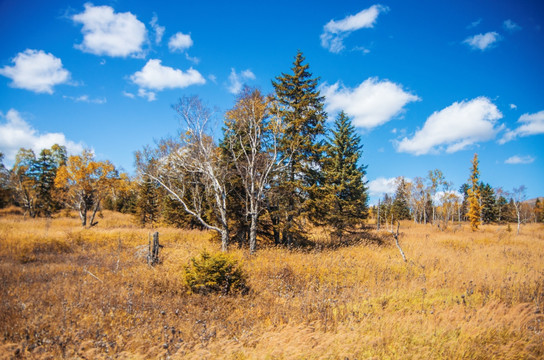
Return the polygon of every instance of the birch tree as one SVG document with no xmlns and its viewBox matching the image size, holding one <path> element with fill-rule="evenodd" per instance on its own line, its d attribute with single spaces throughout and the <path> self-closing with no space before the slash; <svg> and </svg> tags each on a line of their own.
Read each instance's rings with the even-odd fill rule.
<svg viewBox="0 0 544 360">
<path fill-rule="evenodd" d="M 207 130 L 213 119 L 214 113 L 202 103 L 197 96 L 181 98 L 173 107 L 179 117 L 182 127 L 179 137 L 161 140 L 155 149 L 148 148 L 136 154 L 136 160 L 139 171 L 155 181 L 163 187 L 171 197 L 181 204 L 184 211 L 193 216 L 206 228 L 217 232 L 221 237 L 222 251 L 227 251 L 229 242 L 229 230 L 227 212 L 227 188 L 228 172 L 223 164 L 223 159 L 220 150 Z M 205 205 L 207 200 L 211 202 L 215 216 L 214 219 L 209 219 L 204 215 Z"/>
<path fill-rule="evenodd" d="M 242 185 L 245 195 L 244 199 L 246 215 L 250 218 L 249 241 L 250 253 L 255 253 L 257 245 L 258 220 L 265 196 L 269 189 L 271 174 L 277 163 L 278 153 L 277 140 L 281 130 L 281 124 L 278 118 L 270 118 L 268 110 L 268 103 L 258 90 L 245 87 L 239 96 L 235 106 L 226 113 L 226 124 L 224 144 L 229 150 L 231 160 Z"/>
<path fill-rule="evenodd" d="M 517 223 L 517 234 L 519 236 L 521 223 L 525 220 L 523 216 L 522 209 L 523 202 L 526 200 L 526 186 L 522 185 L 513 189 L 511 196 L 516 215 Z"/>
</svg>

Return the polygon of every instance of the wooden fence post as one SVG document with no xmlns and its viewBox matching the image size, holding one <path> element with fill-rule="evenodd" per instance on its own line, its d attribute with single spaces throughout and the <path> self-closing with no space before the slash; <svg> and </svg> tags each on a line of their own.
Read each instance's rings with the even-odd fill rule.
<svg viewBox="0 0 544 360">
<path fill-rule="evenodd" d="M 147 259 L 149 265 L 154 265 L 158 263 L 159 263 L 159 248 L 163 247 L 164 246 L 159 244 L 159 234 L 160 233 L 156 232 L 149 239 L 149 246 Z"/>
</svg>

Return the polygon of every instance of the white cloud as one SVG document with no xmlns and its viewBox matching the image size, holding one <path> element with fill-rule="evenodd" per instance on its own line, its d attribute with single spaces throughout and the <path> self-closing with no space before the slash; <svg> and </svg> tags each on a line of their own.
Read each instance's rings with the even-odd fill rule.
<svg viewBox="0 0 544 360">
<path fill-rule="evenodd" d="M 187 49 L 193 45 L 193 40 L 192 40 L 190 35 L 184 34 L 180 32 L 179 32 L 169 38 L 168 46 L 170 51 L 173 52 L 177 51 L 182 52 Z"/>
<path fill-rule="evenodd" d="M 396 192 L 398 181 L 396 177 L 389 178 L 380 177 L 374 180 L 373 180 L 368 183 L 368 187 L 370 195 L 376 196 L 380 196 L 384 194 L 392 194 Z"/>
<path fill-rule="evenodd" d="M 135 98 L 135 95 L 132 93 L 125 91 L 123 91 L 122 94 L 127 97 L 133 99 Z"/>
<path fill-rule="evenodd" d="M 171 89 L 176 88 L 184 88 L 191 85 L 202 84 L 206 82 L 202 75 L 198 71 L 191 68 L 184 72 L 184 71 L 170 67 L 161 65 L 161 60 L 155 59 L 150 59 L 142 69 L 142 70 L 135 73 L 130 77 L 131 81 L 139 86 L 141 91 L 143 89 L 160 91 L 167 88 Z"/>
<path fill-rule="evenodd" d="M 87 95 L 82 95 L 78 97 L 66 96 L 66 94 L 63 98 L 71 100 L 75 102 L 95 103 L 96 104 L 103 104 L 107 102 L 107 98 L 91 98 Z"/>
<path fill-rule="evenodd" d="M 321 45 L 325 48 L 334 53 L 339 53 L 344 49 L 343 40 L 352 32 L 364 28 L 373 28 L 378 16 L 382 12 L 388 11 L 387 7 L 380 5 L 374 5 L 369 8 L 365 9 L 354 15 L 350 15 L 339 21 L 331 20 L 324 26 L 323 32 L 320 37 L 321 39 Z"/>
<path fill-rule="evenodd" d="M 151 102 L 152 101 L 156 100 L 156 93 L 152 91 L 148 91 L 142 88 L 141 87 L 138 91 L 138 96 L 146 99 Z"/>
<path fill-rule="evenodd" d="M 228 91 L 233 94 L 238 94 L 242 89 L 244 82 L 250 80 L 255 80 L 256 78 L 254 74 L 251 70 L 247 69 L 241 72 L 240 74 L 236 73 L 235 69 L 231 67 L 231 72 L 229 76 L 229 80 Z"/>
<path fill-rule="evenodd" d="M 520 30 L 521 30 L 521 26 L 509 19 L 508 19 L 503 22 L 503 28 L 506 30 L 510 32 L 514 32 Z"/>
<path fill-rule="evenodd" d="M 470 29 L 477 27 L 482 21 L 482 19 L 480 18 L 474 21 L 465 28 Z"/>
<path fill-rule="evenodd" d="M 386 123 L 396 116 L 402 113 L 405 105 L 411 102 L 421 100 L 418 96 L 414 95 L 403 90 L 402 86 L 386 80 L 381 81 L 377 78 L 369 78 L 354 89 L 347 88 L 338 82 L 330 86 L 325 83 L 322 87 L 322 93 L 325 97 L 326 107 L 326 112 L 333 113 L 342 110 L 351 117 L 354 126 L 369 129 Z"/>
<path fill-rule="evenodd" d="M 0 74 L 11 79 L 10 87 L 25 89 L 39 93 L 47 93 L 52 94 L 54 85 L 66 83 L 70 80 L 70 72 L 63 68 L 62 61 L 50 53 L 46 53 L 41 50 L 34 50 L 28 49 L 23 52 L 19 53 L 12 60 L 15 66 L 5 66 L 0 69 Z"/>
<path fill-rule="evenodd" d="M 411 153 L 417 155 L 440 152 L 445 148 L 446 152 L 451 153 L 462 150 L 475 143 L 489 140 L 495 137 L 502 127 L 496 127 L 496 121 L 502 118 L 502 114 L 495 105 L 487 97 L 479 97 L 469 101 L 456 102 L 442 110 L 433 113 L 426 121 L 422 129 L 418 130 L 411 139 L 405 138 L 397 144 L 397 151 Z"/>
<path fill-rule="evenodd" d="M 483 51 L 491 47 L 495 43 L 501 39 L 500 35 L 496 32 L 488 32 L 484 34 L 478 34 L 467 38 L 462 42 L 467 44 L 474 49 L 478 49 Z"/>
<path fill-rule="evenodd" d="M 185 53 L 185 56 L 187 60 L 197 65 L 200 63 L 200 59 L 197 57 L 192 57 L 187 53 Z"/>
<path fill-rule="evenodd" d="M 505 164 L 529 164 L 534 162 L 535 160 L 535 158 L 531 156 L 527 155 L 528 156 L 521 156 L 515 155 L 505 160 Z"/>
<path fill-rule="evenodd" d="M 113 8 L 109 6 L 94 6 L 90 3 L 86 3 L 84 12 L 75 15 L 71 18 L 74 22 L 83 24 L 82 32 L 84 36 L 82 44 L 76 45 L 77 49 L 97 55 L 105 55 L 113 57 L 123 57 L 132 56 L 141 57 L 143 53 L 142 47 L 147 39 L 147 31 L 145 25 L 136 18 L 136 16 L 129 12 L 121 13 L 115 13 Z"/>
<path fill-rule="evenodd" d="M 434 202 L 438 204 L 443 204 L 446 202 L 452 201 L 456 203 L 462 202 L 464 195 L 458 191 L 456 190 L 449 190 L 445 191 L 438 191 L 434 194 L 433 199 Z"/>
<path fill-rule="evenodd" d="M 513 110 L 517 109 L 517 105 L 513 104 L 508 105 L 511 107 L 509 108 Z"/>
<path fill-rule="evenodd" d="M 151 20 L 150 24 L 155 33 L 155 42 L 158 46 L 160 44 L 165 31 L 165 27 L 158 24 L 158 18 L 156 14 L 153 14 L 152 20 Z"/>
<path fill-rule="evenodd" d="M 533 135 L 544 134 L 544 110 L 540 111 L 540 112 L 532 114 L 527 113 L 522 115 L 518 120 L 518 123 L 523 123 L 517 129 L 513 130 L 509 130 L 504 134 L 503 138 L 499 140 L 499 144 L 503 144 L 516 138 L 517 137 L 523 137 Z"/>
<path fill-rule="evenodd" d="M 12 165 L 15 159 L 16 154 L 21 147 L 32 149 L 37 155 L 43 148 L 49 148 L 55 144 L 66 146 L 69 153 L 73 154 L 81 152 L 84 148 L 83 144 L 67 140 L 63 133 L 40 133 L 24 120 L 20 113 L 16 109 L 11 109 L 5 114 L 0 111 L 0 118 L 3 120 L 0 124 L 0 151 L 5 154 L 7 162 Z"/>
</svg>

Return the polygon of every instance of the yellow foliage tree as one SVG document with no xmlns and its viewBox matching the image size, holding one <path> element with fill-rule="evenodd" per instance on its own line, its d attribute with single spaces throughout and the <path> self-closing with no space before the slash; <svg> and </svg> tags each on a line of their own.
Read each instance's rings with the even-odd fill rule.
<svg viewBox="0 0 544 360">
<path fill-rule="evenodd" d="M 472 161 L 472 165 L 470 181 L 470 186 L 468 190 L 468 195 L 469 209 L 467 215 L 471 224 L 471 227 L 473 231 L 477 230 L 479 225 L 481 224 L 481 214 L 479 182 L 478 155 L 474 153 L 474 157 Z"/>
<path fill-rule="evenodd" d="M 114 166 L 111 162 L 107 161 L 100 162 L 95 160 L 92 152 L 88 150 L 84 150 L 82 154 L 69 157 L 66 165 L 60 167 L 55 178 L 55 186 L 59 188 L 65 188 L 67 192 L 69 205 L 78 211 L 82 222 L 82 227 L 87 225 L 92 226 L 97 224 L 94 220 L 96 214 L 100 207 L 100 203 L 107 192 L 113 189 L 121 182 L 121 178 Z M 89 220 L 88 213 L 91 213 Z"/>
</svg>

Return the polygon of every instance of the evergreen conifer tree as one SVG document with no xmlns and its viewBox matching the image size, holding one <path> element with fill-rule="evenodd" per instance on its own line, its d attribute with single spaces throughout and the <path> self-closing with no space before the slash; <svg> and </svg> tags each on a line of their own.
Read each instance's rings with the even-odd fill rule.
<svg viewBox="0 0 544 360">
<path fill-rule="evenodd" d="M 540 200 L 542 199 L 541 198 L 537 198 L 535 202 L 534 210 L 535 214 L 535 221 L 539 223 L 544 222 L 544 202 Z"/>
<path fill-rule="evenodd" d="M 487 224 L 493 223 L 493 222 L 497 221 L 497 208 L 496 204 L 495 193 L 493 189 L 489 184 L 485 184 L 481 183 L 480 185 L 481 203 L 481 219 L 482 223 Z"/>
<path fill-rule="evenodd" d="M 282 120 L 284 131 L 278 143 L 280 158 L 289 159 L 284 172 L 276 178 L 277 185 L 281 192 L 281 196 L 271 196 L 281 203 L 270 204 L 269 208 L 276 208 L 275 214 L 271 214 L 272 218 L 277 217 L 284 218 L 283 229 L 283 243 L 288 244 L 292 243 L 296 235 L 302 235 L 296 230 L 295 221 L 304 213 L 312 213 L 314 209 L 309 208 L 309 204 L 314 204 L 320 193 L 318 189 L 322 182 L 322 168 L 321 164 L 324 147 L 320 140 L 324 133 L 324 123 L 326 119 L 326 114 L 324 110 L 324 100 L 318 89 L 318 78 L 313 78 L 309 70 L 309 65 L 304 63 L 305 59 L 300 50 L 296 56 L 292 69 L 292 74 L 283 73 L 272 82 L 275 92 L 270 114 Z"/>
<path fill-rule="evenodd" d="M 393 203 L 392 208 L 393 215 L 395 220 L 403 220 L 410 219 L 410 211 L 407 191 L 406 190 L 406 184 L 405 180 L 402 176 L 398 182 L 398 183 Z"/>
<path fill-rule="evenodd" d="M 473 231 L 477 230 L 481 222 L 480 191 L 478 181 L 479 177 L 478 162 L 478 157 L 475 153 L 472 163 L 471 176 L 469 180 L 470 186 L 468 190 L 468 195 L 469 209 L 467 215 L 471 224 L 471 227 Z"/>
<path fill-rule="evenodd" d="M 158 221 L 160 208 L 159 197 L 159 190 L 154 182 L 146 176 L 143 176 L 142 180 L 138 184 L 138 196 L 136 204 L 136 215 L 141 225 L 151 224 L 152 225 Z"/>
<path fill-rule="evenodd" d="M 360 138 L 357 134 L 350 120 L 342 111 L 335 121 L 331 136 L 328 141 L 324 166 L 324 184 L 323 189 L 324 195 L 323 199 L 318 201 L 322 204 L 322 220 L 333 227 L 337 236 L 341 237 L 344 230 L 352 228 L 368 217 L 367 194 L 364 178 L 366 171 L 366 166 L 360 165 L 362 147 Z M 317 208 L 320 204 L 315 204 Z"/>
<path fill-rule="evenodd" d="M 50 216 L 54 207 L 52 194 L 54 189 L 54 183 L 57 171 L 57 167 L 50 149 L 43 149 L 33 164 L 30 170 L 31 176 L 35 179 L 36 193 L 37 198 L 36 211 L 38 215 Z"/>
</svg>

